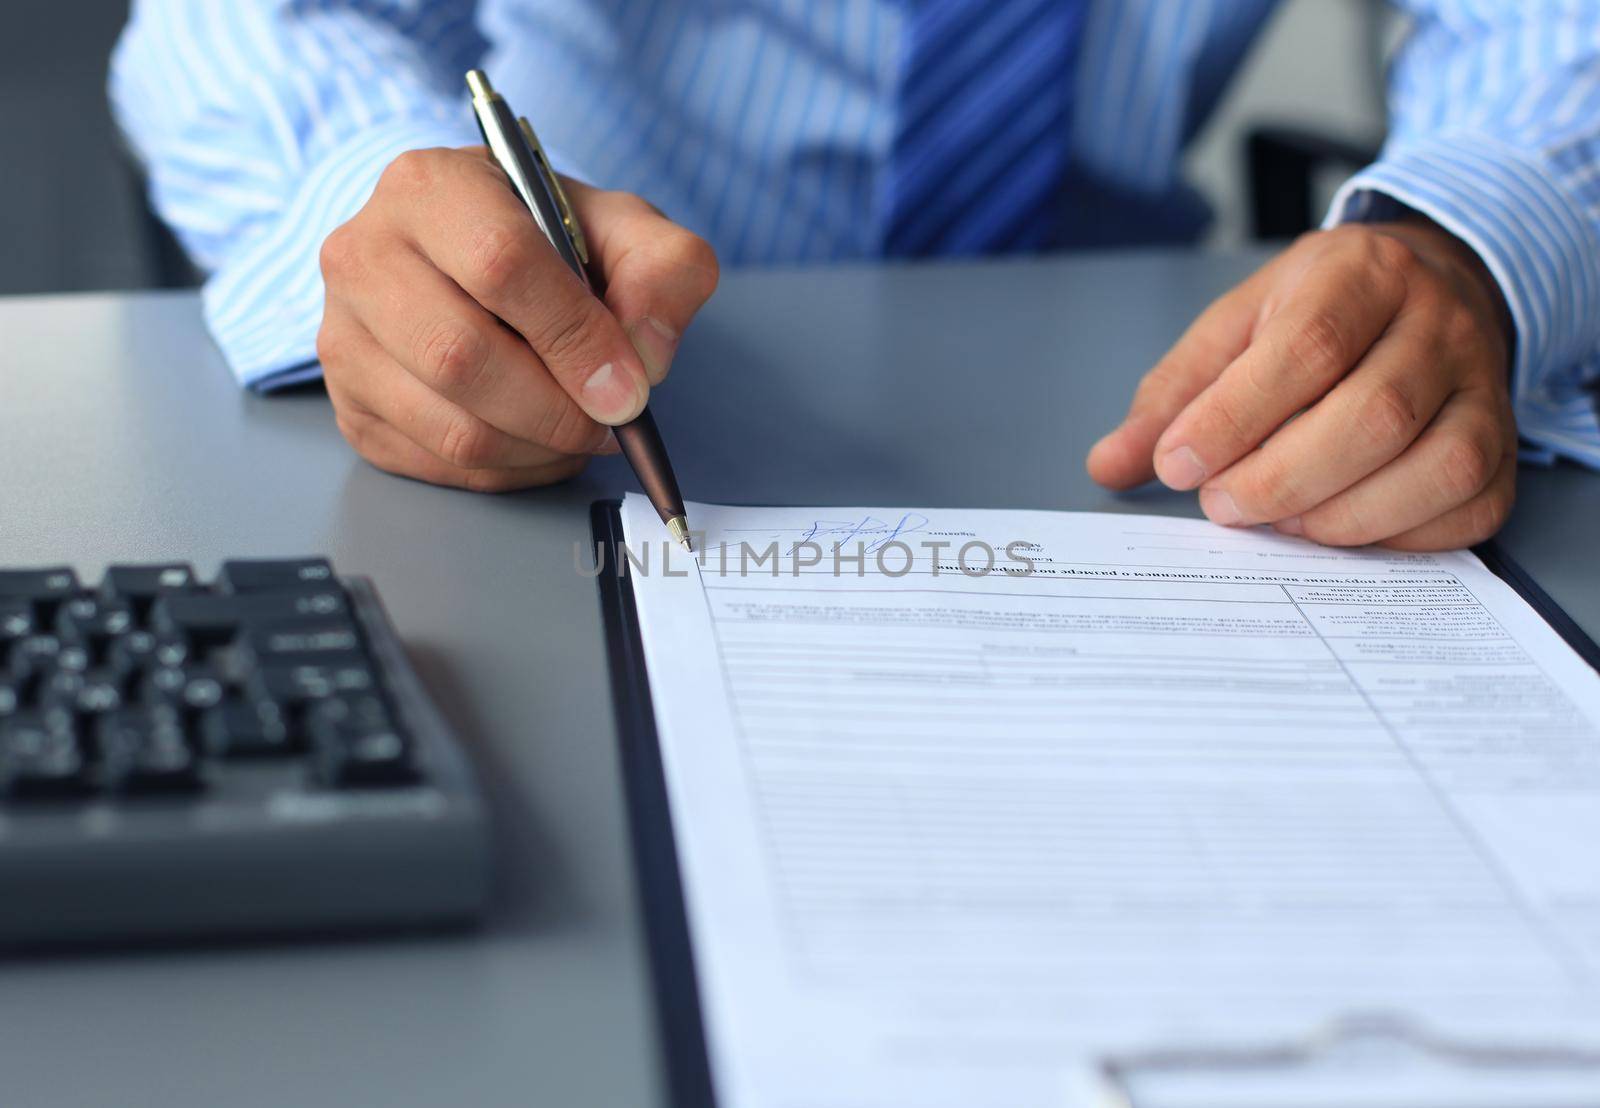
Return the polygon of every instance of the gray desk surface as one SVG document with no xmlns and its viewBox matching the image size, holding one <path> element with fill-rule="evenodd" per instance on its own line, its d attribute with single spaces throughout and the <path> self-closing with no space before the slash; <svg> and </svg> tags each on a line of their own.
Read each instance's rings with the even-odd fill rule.
<svg viewBox="0 0 1600 1108">
<path fill-rule="evenodd" d="M 619 1106 L 658 1103 L 660 1066 L 629 856 L 595 587 L 573 571 L 574 544 L 587 538 L 587 505 L 632 483 L 613 460 L 563 488 L 499 497 L 473 496 L 391 478 L 361 464 L 342 442 L 320 393 L 265 400 L 238 392 L 204 333 L 192 295 L 0 299 L 0 564 L 70 561 L 92 575 L 109 560 L 187 558 L 209 573 L 223 556 L 328 552 L 343 570 L 373 576 L 427 680 L 490 780 L 499 823 L 500 893 L 489 925 L 470 935 L 0 961 L 0 1065 L 7 1107 L 113 1108 L 519 1105 Z M 655 404 L 688 494 L 708 501 L 1063 508 L 1196 514 L 1191 497 L 1157 491 L 1113 498 L 1086 480 L 1081 457 L 1121 412 L 1134 381 L 1202 305 L 1252 266 L 1254 258 L 1136 253 L 1030 264 L 733 274 L 687 340 L 670 383 Z M 1506 545 L 1592 633 L 1600 633 L 1600 595 L 1591 566 L 1600 542 L 1600 478 L 1569 467 L 1527 474 Z"/>
</svg>

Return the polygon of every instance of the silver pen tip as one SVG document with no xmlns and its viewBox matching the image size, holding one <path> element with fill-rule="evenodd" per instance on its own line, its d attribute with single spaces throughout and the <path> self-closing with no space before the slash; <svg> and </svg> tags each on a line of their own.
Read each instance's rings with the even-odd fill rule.
<svg viewBox="0 0 1600 1108">
<path fill-rule="evenodd" d="M 471 69 L 465 75 L 466 82 L 473 97 L 479 99 L 488 99 L 496 94 L 485 72 L 478 69 Z"/>
<path fill-rule="evenodd" d="M 667 520 L 667 527 L 671 535 L 683 546 L 686 551 L 693 552 L 686 517 L 680 515 Z"/>
</svg>

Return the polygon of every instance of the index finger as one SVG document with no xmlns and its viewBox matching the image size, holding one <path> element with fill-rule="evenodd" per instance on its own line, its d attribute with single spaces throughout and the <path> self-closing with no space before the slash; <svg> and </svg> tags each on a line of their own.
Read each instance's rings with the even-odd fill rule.
<svg viewBox="0 0 1600 1108">
<path fill-rule="evenodd" d="M 1153 456 L 1155 444 L 1171 422 L 1247 345 L 1259 306 L 1261 291 L 1269 265 L 1208 306 L 1139 384 L 1123 422 L 1094 445 L 1085 461 L 1091 477 L 1098 483 L 1116 489 L 1128 488 L 1154 478 Z"/>
<path fill-rule="evenodd" d="M 1355 366 L 1384 332 L 1405 302 L 1408 287 L 1395 254 L 1406 250 L 1393 239 L 1351 237 L 1285 291 L 1285 304 L 1264 321 L 1246 348 L 1171 423 L 1154 447 L 1156 472 L 1175 489 L 1192 489 L 1250 452 L 1298 412 L 1323 396 Z"/>
</svg>

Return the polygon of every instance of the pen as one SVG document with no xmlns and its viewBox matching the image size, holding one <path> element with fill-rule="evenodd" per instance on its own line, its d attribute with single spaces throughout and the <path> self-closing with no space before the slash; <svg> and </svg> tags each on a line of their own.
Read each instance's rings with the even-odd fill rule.
<svg viewBox="0 0 1600 1108">
<path fill-rule="evenodd" d="M 591 273 L 585 237 L 566 196 L 527 118 L 516 118 L 504 99 L 493 89 L 484 71 L 474 69 L 465 74 L 474 112 L 488 148 L 541 229 L 561 257 L 591 292 L 596 292 L 598 282 Z M 657 426 L 647 407 L 634 420 L 613 429 L 618 442 L 650 501 L 673 537 L 692 552 L 683 500 Z"/>
</svg>

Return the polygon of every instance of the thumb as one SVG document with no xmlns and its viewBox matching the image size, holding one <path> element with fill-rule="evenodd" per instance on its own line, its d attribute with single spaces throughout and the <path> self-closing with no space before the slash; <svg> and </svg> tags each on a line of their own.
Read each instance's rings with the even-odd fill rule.
<svg viewBox="0 0 1600 1108">
<path fill-rule="evenodd" d="M 1092 446 L 1085 463 L 1095 482 L 1112 489 L 1127 489 L 1155 478 L 1153 455 L 1156 441 L 1180 412 L 1247 348 L 1262 304 L 1260 273 L 1213 303 L 1192 324 L 1173 347 L 1140 382 L 1123 422 Z"/>
<path fill-rule="evenodd" d="M 638 196 L 622 192 L 598 190 L 577 182 L 567 182 L 565 186 L 588 238 L 592 259 L 604 283 L 604 301 L 631 339 L 644 364 L 651 384 L 659 384 L 666 374 L 682 333 L 716 288 L 719 272 L 716 254 L 703 239 L 671 221 Z"/>
</svg>

